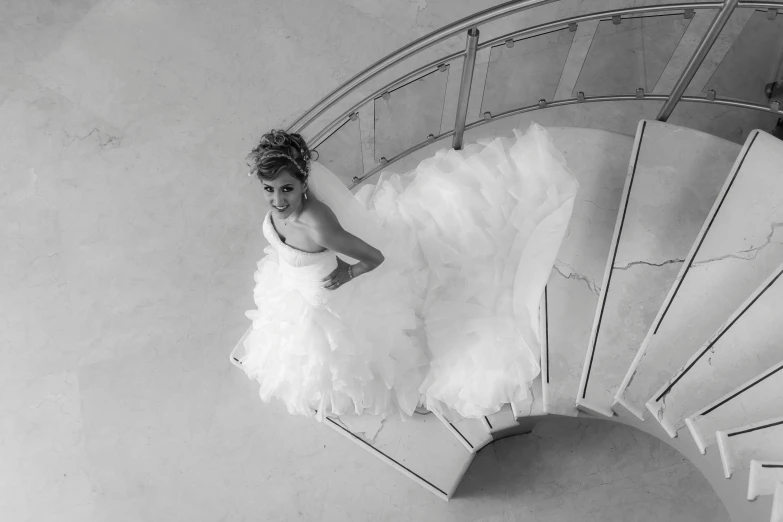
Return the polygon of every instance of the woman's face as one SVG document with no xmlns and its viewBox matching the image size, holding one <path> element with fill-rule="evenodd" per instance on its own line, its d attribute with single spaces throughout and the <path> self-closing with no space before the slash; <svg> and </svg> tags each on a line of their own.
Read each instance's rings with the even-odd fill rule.
<svg viewBox="0 0 783 522">
<path fill-rule="evenodd" d="M 262 180 L 263 189 L 265 193 L 267 201 L 271 209 L 279 218 L 284 219 L 299 211 L 303 201 L 303 195 L 306 189 L 306 185 L 299 181 L 287 170 L 284 170 L 273 180 Z"/>
</svg>

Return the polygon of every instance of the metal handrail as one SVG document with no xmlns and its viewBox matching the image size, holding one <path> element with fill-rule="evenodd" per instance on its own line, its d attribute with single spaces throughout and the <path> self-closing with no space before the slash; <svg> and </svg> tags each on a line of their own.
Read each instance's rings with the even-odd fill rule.
<svg viewBox="0 0 783 522">
<path fill-rule="evenodd" d="M 470 130 L 500 119 L 542 109 L 576 104 L 596 102 L 631 101 L 666 101 L 670 95 L 652 94 L 646 94 L 640 99 L 638 95 L 631 94 L 627 95 L 615 95 L 571 98 L 549 102 L 543 107 L 539 104 L 532 105 L 506 111 L 497 115 L 493 115 L 487 119 L 481 119 L 466 125 L 464 130 Z M 680 101 L 694 103 L 702 103 L 733 107 L 775 114 L 783 116 L 783 110 L 773 103 L 773 107 L 734 99 L 701 97 L 695 96 L 682 96 Z M 359 177 L 354 177 L 349 189 L 354 188 L 393 163 L 419 150 L 424 147 L 454 134 L 454 130 L 452 129 L 412 146 L 396 155 Z"/>
<path fill-rule="evenodd" d="M 666 4 L 622 8 L 574 16 L 569 18 L 547 22 L 527 28 L 514 31 L 479 44 L 478 50 L 497 45 L 504 42 L 510 38 L 530 36 L 540 32 L 547 32 L 561 28 L 566 28 L 570 25 L 594 20 L 609 19 L 616 16 L 665 12 L 674 11 L 683 11 L 701 9 L 720 9 L 724 2 L 712 2 Z"/>
<path fill-rule="evenodd" d="M 347 121 L 350 116 L 355 113 L 363 106 L 370 101 L 379 97 L 386 92 L 390 92 L 427 72 L 433 72 L 440 66 L 465 55 L 465 51 L 460 51 L 424 65 L 409 73 L 389 83 L 378 89 L 355 104 L 343 113 L 311 139 L 308 143 L 309 148 L 316 148 L 321 142 L 326 137 Z"/>
<path fill-rule="evenodd" d="M 457 110 L 452 147 L 457 150 L 461 149 L 468 109 L 468 105 L 475 66 L 479 34 L 479 29 L 475 28 L 471 28 L 468 32 L 465 55 L 457 104 Z"/>
<path fill-rule="evenodd" d="M 321 115 L 357 88 L 405 59 L 418 53 L 469 28 L 479 26 L 516 13 L 553 2 L 558 0 L 514 0 L 464 18 L 422 37 L 379 60 L 338 87 L 296 119 L 288 128 L 288 132 L 299 132 Z M 702 3 L 676 4 L 620 9 L 614 11 L 614 15 L 633 12 L 648 12 L 678 9 L 714 9 L 722 7 L 725 2 L 704 2 Z M 783 8 L 783 1 L 743 1 L 738 2 L 738 7 L 760 9 Z M 459 53 L 436 61 L 441 63 L 458 57 L 465 53 Z M 595 15 L 584 15 L 570 20 L 581 18 L 585 20 L 594 19 Z M 478 49 L 484 48 L 486 44 L 482 43 Z M 608 12 L 603 12 L 601 16 L 607 16 Z M 552 22 L 559 25 L 562 21 Z"/>
<path fill-rule="evenodd" d="M 376 76 L 405 59 L 466 30 L 540 5 L 551 3 L 558 0 L 514 0 L 485 10 L 457 21 L 416 40 L 383 58 L 353 77 L 326 96 L 293 122 L 288 128 L 288 132 L 298 132 L 335 104 L 347 94 Z"/>
<path fill-rule="evenodd" d="M 574 16 L 569 18 L 548 22 L 511 32 L 478 44 L 477 51 L 500 44 L 511 38 L 528 37 L 537 33 L 566 28 L 573 24 L 617 16 L 702 9 L 720 9 L 722 2 L 692 2 L 686 3 L 668 4 L 622 8 Z M 433 61 L 414 70 L 398 78 L 379 88 L 349 108 L 308 141 L 310 147 L 315 148 L 327 137 L 344 123 L 365 104 L 386 92 L 390 92 L 411 80 L 428 72 L 434 72 L 438 67 L 465 56 L 465 51 L 460 51 Z M 757 7 L 758 2 L 751 3 L 745 2 L 742 7 Z M 289 132 L 293 132 L 290 127 Z"/>
<path fill-rule="evenodd" d="M 548 22 L 512 32 L 478 44 L 479 25 L 537 6 L 549 3 L 556 0 L 516 0 L 481 12 L 456 22 L 417 40 L 382 59 L 358 74 L 332 92 L 297 119 L 289 128 L 288 132 L 299 132 L 325 112 L 360 86 L 405 59 L 468 28 L 468 37 L 465 51 L 457 52 L 424 65 L 390 82 L 355 104 L 309 140 L 311 148 L 315 148 L 350 119 L 355 119 L 360 108 L 372 100 L 436 69 L 441 69 L 453 60 L 465 57 L 457 106 L 457 115 L 454 128 L 437 136 L 431 134 L 427 140 L 413 146 L 389 159 L 382 158 L 381 164 L 359 177 L 354 177 L 350 189 L 355 187 L 388 165 L 430 144 L 453 135 L 452 147 L 461 149 L 463 133 L 491 121 L 548 107 L 555 107 L 587 102 L 621 101 L 632 100 L 664 101 L 658 120 L 666 121 L 679 101 L 716 104 L 783 115 L 777 102 L 768 106 L 727 98 L 717 99 L 713 90 L 708 97 L 682 96 L 736 7 L 755 9 L 778 9 L 783 7 L 783 1 L 768 1 L 756 2 L 736 0 L 727 0 L 715 2 L 694 2 L 623 8 L 575 16 L 565 19 Z M 541 100 L 538 104 L 511 110 L 495 115 L 467 124 L 467 109 L 477 51 L 512 39 L 569 27 L 582 22 L 610 17 L 615 18 L 625 15 L 678 11 L 686 13 L 699 9 L 719 9 L 718 13 L 676 83 L 671 94 L 646 94 L 640 89 L 633 95 L 586 96 L 580 92 L 576 98 L 551 101 Z"/>
<path fill-rule="evenodd" d="M 711 24 L 685 68 L 678 79 L 671 93 L 661 109 L 656 119 L 663 122 L 667 121 L 672 112 L 709 52 L 733 13 L 740 0 L 726 0 L 723 6 Z"/>
</svg>

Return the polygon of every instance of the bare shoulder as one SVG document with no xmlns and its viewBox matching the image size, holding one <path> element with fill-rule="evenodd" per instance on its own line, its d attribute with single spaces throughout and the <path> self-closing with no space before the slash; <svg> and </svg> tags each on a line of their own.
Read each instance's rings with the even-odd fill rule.
<svg viewBox="0 0 783 522">
<path fill-rule="evenodd" d="M 338 219 L 332 210 L 324 203 L 313 198 L 311 198 L 306 207 L 299 218 L 299 222 L 307 229 L 316 233 L 330 230 L 340 226 Z"/>
<path fill-rule="evenodd" d="M 333 211 L 324 203 L 311 197 L 301 214 L 298 220 L 301 223 L 309 227 L 316 226 L 326 222 L 334 221 L 337 219 Z"/>
</svg>

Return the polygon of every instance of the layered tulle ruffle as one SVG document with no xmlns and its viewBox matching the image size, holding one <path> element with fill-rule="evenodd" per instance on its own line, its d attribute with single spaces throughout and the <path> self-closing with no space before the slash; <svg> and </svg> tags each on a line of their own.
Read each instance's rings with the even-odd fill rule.
<svg viewBox="0 0 783 522">
<path fill-rule="evenodd" d="M 419 401 L 419 390 L 428 361 L 420 341 L 412 333 L 422 327 L 414 312 L 418 305 L 416 295 L 408 290 L 406 281 L 398 273 L 385 269 L 374 277 L 359 278 L 335 291 L 330 291 L 328 303 L 316 306 L 287 281 L 280 269 L 278 254 L 270 248 L 267 256 L 258 263 L 254 296 L 257 309 L 245 313 L 254 322 L 245 342 L 241 365 L 249 377 L 258 380 L 260 397 L 267 402 L 276 396 L 285 403 L 290 413 L 316 417 L 321 420 L 328 415 L 340 415 L 348 413 L 387 416 L 400 413 L 404 416 L 411 416 Z"/>
<path fill-rule="evenodd" d="M 246 312 L 254 324 L 244 343 L 243 369 L 260 383 L 262 400 L 279 397 L 292 413 L 320 416 L 347 413 L 410 416 L 420 399 L 431 409 L 474 417 L 495 413 L 507 402 L 527 399 L 530 385 L 540 372 L 539 303 L 569 221 L 578 184 L 544 129 L 534 124 L 525 134 L 515 130 L 516 138 L 500 138 L 471 145 L 461 151 L 441 150 L 404 176 L 384 172 L 377 184 L 363 187 L 355 196 L 383 231 L 367 241 L 382 250 L 387 260 L 377 269 L 330 293 L 325 306 L 314 306 L 281 274 L 279 252 L 270 248 L 266 257 L 259 262 L 254 296 L 258 310 Z"/>
<path fill-rule="evenodd" d="M 389 227 L 408 228 L 417 241 L 415 247 L 403 257 L 427 269 L 428 276 L 421 309 L 431 361 L 421 390 L 430 409 L 455 411 L 468 418 L 495 413 L 506 403 L 528 399 L 530 385 L 539 373 L 540 340 L 539 311 L 540 300 L 568 224 L 578 184 L 544 129 L 534 124 L 525 134 L 515 130 L 516 138 L 499 138 L 468 146 L 463 151 L 441 150 L 405 176 L 388 174 L 374 187 L 366 187 L 359 196 Z"/>
</svg>

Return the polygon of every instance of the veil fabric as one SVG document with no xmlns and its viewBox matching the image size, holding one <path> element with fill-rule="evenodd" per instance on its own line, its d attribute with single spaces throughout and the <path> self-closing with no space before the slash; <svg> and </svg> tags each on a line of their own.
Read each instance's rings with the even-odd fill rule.
<svg viewBox="0 0 783 522">
<path fill-rule="evenodd" d="M 325 204 L 333 211 L 341 225 L 345 230 L 377 248 L 382 249 L 386 242 L 386 236 L 376 215 L 366 209 L 356 197 L 335 174 L 323 165 L 317 162 L 312 162 L 308 180 L 309 191 L 320 201 Z"/>
</svg>

